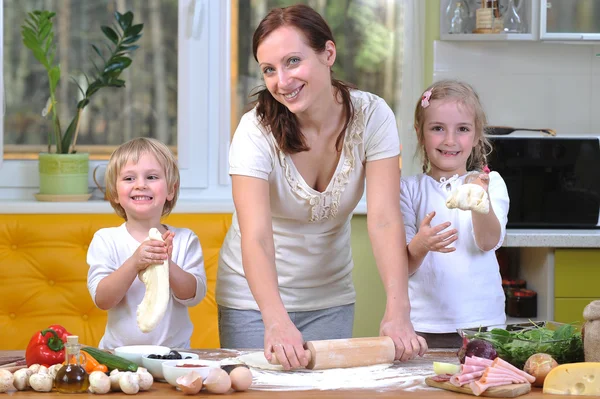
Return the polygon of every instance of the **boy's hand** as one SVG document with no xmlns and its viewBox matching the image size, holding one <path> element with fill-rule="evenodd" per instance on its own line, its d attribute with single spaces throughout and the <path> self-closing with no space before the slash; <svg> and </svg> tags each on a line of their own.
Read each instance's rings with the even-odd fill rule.
<svg viewBox="0 0 600 399">
<path fill-rule="evenodd" d="M 171 231 L 167 230 L 162 236 L 165 245 L 167 249 L 167 254 L 169 259 L 171 259 L 172 255 L 173 247 L 173 240 L 175 233 Z"/>
<path fill-rule="evenodd" d="M 131 258 L 136 266 L 137 271 L 139 272 L 154 264 L 162 264 L 168 257 L 166 243 L 158 240 L 147 240 L 142 242 Z"/>
<path fill-rule="evenodd" d="M 435 215 L 435 211 L 433 211 L 424 218 L 417 233 L 412 241 L 417 240 L 416 244 L 427 251 L 432 251 L 444 253 L 454 252 L 457 249 L 453 247 L 448 246 L 458 239 L 456 228 L 443 232 L 442 231 L 450 227 L 451 223 L 449 222 L 442 223 L 436 226 L 432 227 L 431 222 Z"/>
</svg>

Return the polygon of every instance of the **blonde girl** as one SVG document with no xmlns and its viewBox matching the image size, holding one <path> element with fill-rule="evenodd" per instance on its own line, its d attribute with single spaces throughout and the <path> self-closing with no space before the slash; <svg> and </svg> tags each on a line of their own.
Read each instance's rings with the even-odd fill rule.
<svg viewBox="0 0 600 399">
<path fill-rule="evenodd" d="M 416 104 L 414 125 L 418 140 L 419 153 L 423 163 L 423 174 L 401 178 L 401 208 L 405 224 L 409 269 L 409 294 L 411 305 L 411 320 L 417 333 L 425 337 L 430 347 L 448 347 L 459 346 L 460 338 L 456 332 L 458 328 L 486 326 L 505 323 L 504 299 L 499 268 L 494 251 L 501 246 L 505 233 L 509 203 L 507 188 L 501 176 L 496 172 L 488 172 L 486 158 L 492 148 L 484 134 L 486 117 L 478 95 L 471 86 L 463 82 L 445 80 L 434 83 L 426 90 Z M 446 208 L 446 201 L 452 191 L 466 183 L 478 184 L 487 192 L 490 204 L 488 213 Z"/>
</svg>

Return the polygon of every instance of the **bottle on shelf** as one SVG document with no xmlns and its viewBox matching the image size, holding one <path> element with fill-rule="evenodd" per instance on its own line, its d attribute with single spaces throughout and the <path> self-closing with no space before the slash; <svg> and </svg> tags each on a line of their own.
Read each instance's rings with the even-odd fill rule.
<svg viewBox="0 0 600 399">
<path fill-rule="evenodd" d="M 446 10 L 446 15 L 448 22 L 448 33 L 453 34 L 459 34 L 470 33 L 470 26 L 468 5 L 463 1 L 459 0 L 457 1 L 451 0 Z"/>
<path fill-rule="evenodd" d="M 520 1 L 518 8 L 515 4 L 515 0 L 509 0 L 503 17 L 503 31 L 506 33 L 525 33 L 525 28 L 524 23 L 519 13 L 519 9 L 523 0 Z"/>
<path fill-rule="evenodd" d="M 79 350 L 81 346 L 78 342 L 78 336 L 72 335 L 67 337 L 66 350 L 66 364 L 58 370 L 55 379 L 55 387 L 58 392 L 65 393 L 86 393 L 89 386 L 89 379 L 82 360 L 83 357 Z"/>
</svg>

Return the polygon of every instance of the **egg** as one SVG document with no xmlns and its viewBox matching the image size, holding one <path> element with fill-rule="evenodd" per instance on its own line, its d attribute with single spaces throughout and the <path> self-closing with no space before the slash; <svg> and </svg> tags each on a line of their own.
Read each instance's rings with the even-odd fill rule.
<svg viewBox="0 0 600 399">
<path fill-rule="evenodd" d="M 230 373 L 231 384 L 232 388 L 236 391 L 245 391 L 251 386 L 253 378 L 252 373 L 248 368 L 244 367 L 235 367 Z"/>
<path fill-rule="evenodd" d="M 204 381 L 204 386 L 208 392 L 218 394 L 223 394 L 229 391 L 232 384 L 231 379 L 227 372 L 219 368 L 211 369 L 208 375 Z"/>
</svg>

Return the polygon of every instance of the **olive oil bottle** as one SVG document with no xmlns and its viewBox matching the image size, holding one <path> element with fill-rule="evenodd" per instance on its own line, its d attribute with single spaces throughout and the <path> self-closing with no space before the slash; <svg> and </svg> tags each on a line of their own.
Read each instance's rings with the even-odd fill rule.
<svg viewBox="0 0 600 399">
<path fill-rule="evenodd" d="M 58 371 L 55 378 L 55 387 L 58 392 L 65 393 L 83 393 L 87 392 L 89 385 L 89 379 L 81 360 L 82 358 L 80 351 L 81 346 L 78 342 L 78 336 L 71 335 L 67 337 L 66 350 L 66 364 L 61 368 Z"/>
</svg>

